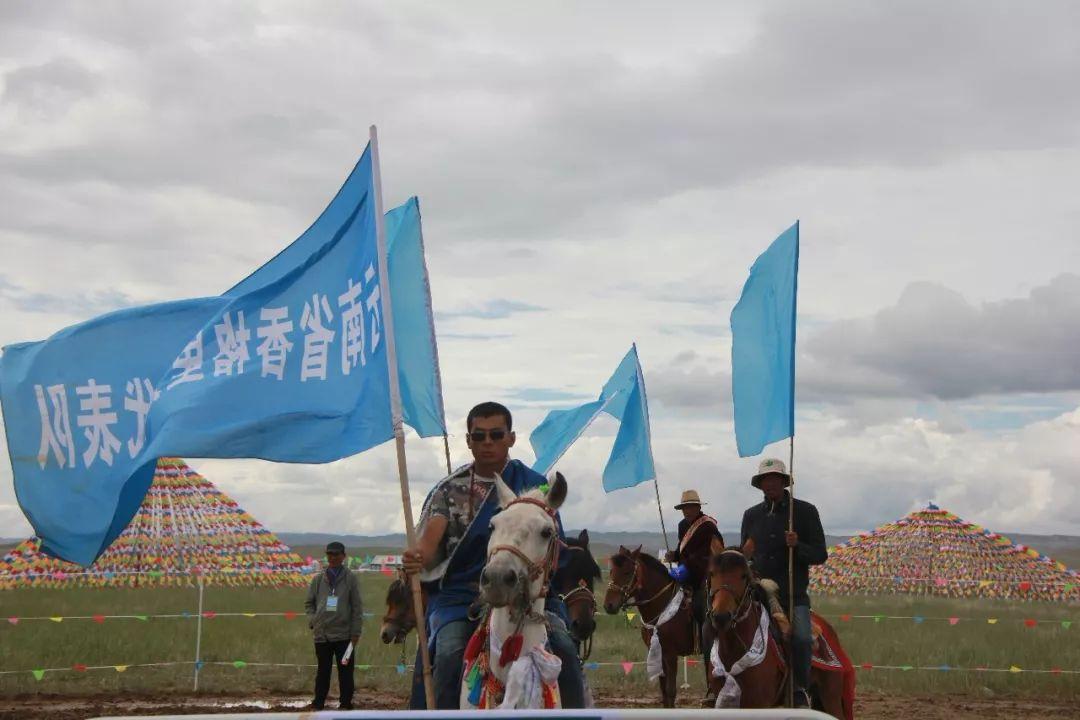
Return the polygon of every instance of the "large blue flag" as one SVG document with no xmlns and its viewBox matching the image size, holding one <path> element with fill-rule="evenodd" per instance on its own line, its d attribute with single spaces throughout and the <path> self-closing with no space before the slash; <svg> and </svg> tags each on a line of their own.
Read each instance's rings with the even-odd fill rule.
<svg viewBox="0 0 1080 720">
<path fill-rule="evenodd" d="M 157 456 L 258 457 L 287 462 L 326 462 L 363 451 L 392 437 L 386 345 L 384 336 L 370 154 L 366 152 L 335 199 L 305 235 L 224 296 L 124 310 L 63 330 L 45 341 L 6 347 L 0 366 L 0 393 L 18 500 L 47 552 L 87 565 L 126 527 L 148 489 Z M 430 302 L 392 293 L 404 309 Z M 403 274 L 416 264 L 411 258 L 397 265 Z M 396 231 L 420 233 L 418 221 Z"/>
<path fill-rule="evenodd" d="M 631 487 L 655 477 L 645 388 L 635 344 L 629 351 L 604 387 L 598 399 L 571 409 L 551 411 L 529 437 L 537 458 L 533 468 L 545 475 L 601 412 L 606 412 L 621 422 L 613 448 L 603 474 L 603 485 L 606 491 Z"/>
<path fill-rule="evenodd" d="M 743 457 L 759 454 L 768 444 L 794 435 L 794 416 L 796 309 L 799 244 L 799 223 L 797 222 L 775 240 L 753 265 L 739 301 L 731 313 L 732 344 L 732 389 L 736 438 L 739 455 Z"/>
</svg>

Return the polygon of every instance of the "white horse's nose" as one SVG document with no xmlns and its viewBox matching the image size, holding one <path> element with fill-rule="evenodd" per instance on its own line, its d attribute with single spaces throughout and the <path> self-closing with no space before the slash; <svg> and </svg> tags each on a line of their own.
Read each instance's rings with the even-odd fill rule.
<svg viewBox="0 0 1080 720">
<path fill-rule="evenodd" d="M 489 587 L 493 585 L 503 585 L 509 587 L 515 586 L 518 578 L 517 573 L 513 568 L 502 569 L 487 567 L 482 571 L 481 578 L 481 585 Z"/>
</svg>

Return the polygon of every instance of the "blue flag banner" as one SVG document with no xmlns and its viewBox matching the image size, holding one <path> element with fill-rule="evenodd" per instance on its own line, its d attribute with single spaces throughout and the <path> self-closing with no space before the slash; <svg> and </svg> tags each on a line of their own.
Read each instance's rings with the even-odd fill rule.
<svg viewBox="0 0 1080 720">
<path fill-rule="evenodd" d="M 331 204 L 307 232 L 266 265 L 221 297 L 162 304 L 118 311 L 64 330 L 45 341 L 8 346 L 0 362 L 0 394 L 18 501 L 47 552 L 84 565 L 91 563 L 127 525 L 147 492 L 158 456 L 255 457 L 291 462 L 326 462 L 360 452 L 392 438 L 386 344 L 384 337 L 370 152 L 366 152 Z M 414 222 L 396 225 L 400 248 L 419 244 L 419 212 Z M 407 316 L 417 306 L 428 312 L 430 299 L 393 295 Z M 417 416 L 434 412 L 428 398 L 414 401 Z M 397 265 L 402 274 L 417 271 L 414 254 Z M 409 370 L 425 378 L 436 371 Z"/>
<path fill-rule="evenodd" d="M 388 270 L 390 277 L 390 289 L 394 312 L 394 334 L 404 422 L 414 429 L 421 437 L 442 436 L 446 430 L 429 280 L 425 258 L 418 199 L 414 197 L 401 206 L 385 213 L 385 222 L 388 246 Z"/>
<path fill-rule="evenodd" d="M 210 317 L 228 304 L 227 298 L 208 298 L 121 310 L 62 330 L 45 341 L 6 346 L 0 364 L 0 396 L 16 494 L 21 508 L 48 552 L 84 565 L 91 563 L 134 515 L 153 476 L 157 458 L 147 457 L 147 420 L 152 403 L 160 395 L 159 377 Z M 121 528 L 113 534 L 114 519 Z"/>
<path fill-rule="evenodd" d="M 799 223 L 797 222 L 773 242 L 752 266 L 741 296 L 731 314 L 732 344 L 732 390 L 736 438 L 739 455 L 745 457 L 760 454 L 767 444 L 794 436 L 794 417 L 796 310 L 799 245 Z"/>
<path fill-rule="evenodd" d="M 529 437 L 537 458 L 533 468 L 545 475 L 601 412 L 606 412 L 621 422 L 613 449 L 603 474 L 603 485 L 606 491 L 631 487 L 655 477 L 655 469 L 652 455 L 647 402 L 636 346 L 633 346 L 603 388 L 599 399 L 571 409 L 551 411 Z"/>
</svg>

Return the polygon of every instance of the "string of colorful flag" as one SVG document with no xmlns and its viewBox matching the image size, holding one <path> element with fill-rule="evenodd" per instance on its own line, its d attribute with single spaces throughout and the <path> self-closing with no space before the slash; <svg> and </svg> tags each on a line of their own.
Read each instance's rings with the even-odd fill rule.
<svg viewBox="0 0 1080 720">
<path fill-rule="evenodd" d="M 916 624 L 927 622 L 946 622 L 951 626 L 955 626 L 962 622 L 1005 626 L 1018 622 L 1029 628 L 1033 628 L 1039 625 L 1052 625 L 1070 629 L 1074 621 L 1067 619 L 1008 618 L 957 616 L 939 616 L 833 613 L 822 615 L 829 619 L 837 619 L 842 622 L 850 622 L 856 620 L 871 620 L 878 623 L 888 620 L 909 620 Z M 107 620 L 134 620 L 146 622 L 152 619 L 195 619 L 200 613 L 184 611 L 179 613 L 151 614 L 128 614 L 108 615 L 102 614 L 67 616 L 54 615 L 32 616 L 9 616 L 6 621 L 13 626 L 22 622 L 47 621 L 58 623 L 66 621 L 81 621 L 90 620 L 99 624 L 103 623 Z M 257 618 L 262 617 L 283 617 L 288 620 L 294 619 L 301 614 L 296 611 L 264 612 L 231 612 L 205 611 L 201 614 L 204 619 L 235 617 Z M 631 622 L 637 617 L 637 613 L 629 612 L 624 615 L 627 622 Z M 374 617 L 376 613 L 364 612 L 364 617 Z"/>
<path fill-rule="evenodd" d="M 879 580 L 890 581 L 897 584 L 912 582 L 932 582 L 939 587 L 954 585 L 976 586 L 980 588 L 985 588 L 995 586 L 1014 586 L 1022 592 L 1026 592 L 1036 588 L 1063 588 L 1066 593 L 1070 592 L 1075 588 L 1080 587 L 1080 583 L 1073 581 L 1051 581 L 1041 582 L 963 578 L 928 577 L 916 576 L 882 575 L 850 574 L 844 575 L 844 579 L 867 580 Z M 820 590 L 828 594 L 828 586 L 823 584 Z M 819 581 L 818 577 L 813 580 Z"/>
<path fill-rule="evenodd" d="M 28 621 L 50 621 L 56 623 L 60 623 L 66 620 L 91 620 L 100 624 L 107 620 L 122 619 L 131 619 L 145 622 L 151 619 L 195 619 L 200 613 L 183 612 L 179 613 L 165 614 L 134 614 L 112 615 L 97 614 L 86 616 L 11 616 L 7 618 L 7 622 L 12 625 L 17 625 L 21 622 Z M 283 617 L 288 620 L 293 619 L 302 614 L 295 611 L 273 612 L 229 612 L 205 611 L 200 614 L 204 619 L 209 619 L 231 617 L 245 617 L 249 618 L 266 617 Z M 363 612 L 364 617 L 374 617 L 376 613 L 368 612 Z"/>
<path fill-rule="evenodd" d="M 208 666 L 231 667 L 239 670 L 263 667 L 290 668 L 315 668 L 316 664 L 302 663 L 275 663 L 238 660 L 228 661 L 180 661 L 107 665 L 95 665 L 75 664 L 69 667 L 22 670 L 0 670 L 0 675 L 30 674 L 38 681 L 42 681 L 47 673 L 84 673 L 94 671 L 112 671 L 124 673 L 131 669 L 178 666 L 194 666 L 200 670 Z M 1014 664 L 1004 669 L 985 666 L 968 667 L 944 665 L 898 665 L 862 663 L 854 665 L 856 669 L 866 671 L 937 672 L 987 673 L 1042 675 L 1080 675 L 1080 669 L 1046 668 L 1023 668 Z M 639 661 L 604 662 L 588 661 L 583 664 L 583 669 L 591 671 L 606 667 L 619 667 L 625 675 L 630 675 L 636 667 L 645 667 L 645 662 Z M 394 669 L 400 676 L 412 672 L 412 667 L 402 663 L 394 664 L 357 664 L 355 669 L 363 671 Z M 700 660 L 688 659 L 686 664 L 693 666 L 700 664 Z"/>
</svg>

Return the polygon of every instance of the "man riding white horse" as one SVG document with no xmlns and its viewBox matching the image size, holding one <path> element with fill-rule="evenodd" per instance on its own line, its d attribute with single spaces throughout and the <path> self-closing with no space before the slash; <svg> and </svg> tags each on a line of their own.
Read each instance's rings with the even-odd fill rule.
<svg viewBox="0 0 1080 720">
<path fill-rule="evenodd" d="M 509 451 L 516 439 L 509 410 L 501 404 L 489 402 L 474 406 L 467 418 L 467 442 L 475 460 L 438 482 L 425 501 L 418 526 L 418 545 L 405 551 L 403 561 L 407 573 L 419 573 L 428 593 L 427 619 L 437 709 L 459 709 L 464 650 L 483 613 L 477 607 L 480 577 L 486 562 L 491 520 L 498 508 L 494 477 L 497 473 L 509 489 L 517 495 L 545 484 L 547 479 L 516 460 L 510 460 Z M 574 642 L 568 632 L 565 606 L 555 593 L 549 593 L 546 602 L 546 614 L 550 624 L 548 642 L 552 652 L 563 661 L 558 683 L 564 708 L 584 708 L 584 678 Z M 425 703 L 418 654 L 410 708 L 425 709 Z M 555 515 L 559 538 L 563 538 L 561 522 Z"/>
</svg>

